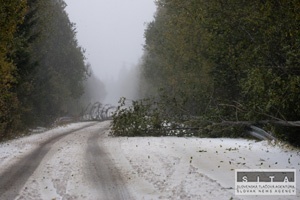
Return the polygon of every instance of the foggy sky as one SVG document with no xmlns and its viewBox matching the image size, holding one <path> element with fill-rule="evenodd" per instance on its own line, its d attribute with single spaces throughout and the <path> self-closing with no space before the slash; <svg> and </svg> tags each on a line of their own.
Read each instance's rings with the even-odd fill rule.
<svg viewBox="0 0 300 200">
<path fill-rule="evenodd" d="M 138 63 L 139 58 L 143 55 L 142 46 L 144 43 L 144 30 L 146 27 L 145 23 L 152 21 L 155 10 L 155 5 L 153 0 L 65 0 L 68 6 L 67 6 L 66 10 L 69 15 L 70 20 L 76 24 L 77 30 L 77 38 L 80 46 L 86 49 L 86 53 L 87 61 L 91 63 L 95 75 L 105 82 L 105 80 L 114 79 L 118 78 L 120 69 L 124 66 L 129 67 Z"/>
</svg>

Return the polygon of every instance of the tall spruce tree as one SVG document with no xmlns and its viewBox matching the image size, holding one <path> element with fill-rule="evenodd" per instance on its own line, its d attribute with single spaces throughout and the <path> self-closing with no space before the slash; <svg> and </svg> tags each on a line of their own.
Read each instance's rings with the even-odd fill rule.
<svg viewBox="0 0 300 200">
<path fill-rule="evenodd" d="M 273 1 L 269 0 L 260 1 L 216 0 L 211 1 L 203 0 L 182 1 L 178 0 L 158 0 L 157 5 L 157 12 L 154 21 L 149 24 L 145 34 L 146 42 L 143 60 L 143 76 L 148 84 L 147 88 L 151 88 L 146 93 L 163 89 L 158 99 L 167 106 L 171 106 L 170 110 L 176 109 L 183 114 L 201 116 L 214 122 L 231 121 L 259 121 L 263 120 L 288 121 L 298 121 L 300 117 L 299 101 L 300 95 L 299 61 L 300 55 L 299 47 L 300 5 L 299 0 L 286 1 L 282 0 Z M 277 135 L 291 141 L 296 137 L 299 145 L 299 137 L 295 135 L 299 128 L 290 129 L 288 134 L 285 129 L 273 124 L 272 129 Z"/>
<path fill-rule="evenodd" d="M 0 139 L 5 137 L 9 137 L 10 132 L 14 130 L 15 125 L 19 123 L 20 117 L 18 111 L 19 105 L 19 101 L 16 93 L 13 89 L 17 81 L 16 76 L 17 72 L 16 65 L 14 62 L 13 57 L 17 48 L 16 46 L 17 40 L 15 36 L 17 29 L 18 25 L 22 23 L 26 10 L 26 1 L 21 0 L 17 1 L 1 0 L 0 3 Z"/>
<path fill-rule="evenodd" d="M 0 0 L 0 95 L 0 139 L 6 138 L 10 135 L 15 136 L 18 131 L 24 130 L 28 127 L 39 125 L 46 125 L 52 122 L 57 117 L 64 115 L 69 115 L 78 113 L 81 105 L 79 100 L 84 90 L 83 83 L 87 75 L 87 67 L 85 63 L 84 50 L 77 44 L 76 35 L 75 24 L 71 23 L 65 10 L 66 5 L 63 0 L 22 0 L 14 1 Z"/>
</svg>

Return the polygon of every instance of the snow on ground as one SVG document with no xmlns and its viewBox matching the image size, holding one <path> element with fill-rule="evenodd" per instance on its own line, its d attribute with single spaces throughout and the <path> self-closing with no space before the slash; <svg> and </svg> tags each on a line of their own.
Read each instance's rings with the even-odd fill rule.
<svg viewBox="0 0 300 200">
<path fill-rule="evenodd" d="M 22 157 L 26 154 L 30 152 L 39 146 L 39 144 L 56 135 L 60 135 L 65 133 L 71 131 L 82 128 L 82 127 L 91 125 L 95 123 L 96 122 L 83 122 L 81 123 L 75 123 L 63 126 L 57 127 L 53 129 L 46 131 L 42 133 L 36 133 L 32 135 L 7 142 L 3 143 L 0 143 L 0 173 L 5 169 L 16 162 Z"/>
<path fill-rule="evenodd" d="M 139 199 L 236 199 L 300 199 L 300 150 L 289 150 L 272 145 L 265 141 L 261 142 L 257 142 L 253 140 L 239 139 L 226 139 L 180 138 L 175 137 L 117 138 L 106 137 L 103 143 L 111 154 L 116 164 L 125 176 L 132 193 Z M 277 196 L 235 196 L 234 191 L 234 187 L 235 169 L 293 169 L 297 169 L 297 196 L 288 196 L 283 197 Z"/>
<path fill-rule="evenodd" d="M 87 165 L 85 157 L 86 155 L 87 141 L 90 134 L 103 128 L 108 126 L 108 123 L 103 123 L 96 126 L 92 126 L 84 129 L 84 133 L 79 131 L 71 134 L 65 137 L 58 142 L 55 143 L 50 150 L 34 173 L 29 179 L 25 185 L 24 188 L 16 200 L 39 200 L 37 199 L 46 200 L 50 199 L 52 200 L 79 199 L 77 200 L 85 199 L 96 200 L 98 196 L 97 188 L 94 187 L 87 177 L 86 165 Z M 71 129 L 75 126 L 73 125 L 66 127 Z"/>
<path fill-rule="evenodd" d="M 0 144 L 0 174 L 12 166 L 24 157 L 29 154 L 40 146 L 40 144 L 55 136 L 63 135 L 71 131 L 80 130 L 73 133 L 68 134 L 53 145 L 40 164 L 30 178 L 28 179 L 20 193 L 16 198 L 18 200 L 39 200 L 82 199 L 97 199 L 97 190 L 87 179 L 85 152 L 87 145 L 87 140 L 90 134 L 94 132 L 98 132 L 102 129 L 108 128 L 110 123 L 108 122 L 101 123 L 89 122 L 83 122 L 66 125 L 44 132 Z M 79 131 L 84 127 L 86 127 L 83 131 Z M 95 124 L 97 126 L 90 126 Z"/>
<path fill-rule="evenodd" d="M 219 139 L 163 137 L 138 137 L 134 138 L 120 137 L 110 137 L 108 130 L 99 141 L 99 146 L 103 147 L 124 177 L 125 182 L 134 199 L 228 199 L 300 199 L 300 150 L 292 150 L 264 142 L 257 142 L 253 140 L 239 139 Z M 88 182 L 86 169 L 85 152 L 87 146 L 88 134 L 109 126 L 109 122 L 103 122 L 86 129 L 84 134 L 76 132 L 65 137 L 53 146 L 27 183 L 17 199 L 96 199 L 97 189 Z M 235 169 L 297 169 L 297 196 L 235 196 L 234 187 Z M 42 142 L 54 135 L 58 135 L 64 132 L 74 130 L 93 123 L 84 122 L 61 127 L 42 133 L 0 144 L 0 173 L 35 148 Z"/>
</svg>

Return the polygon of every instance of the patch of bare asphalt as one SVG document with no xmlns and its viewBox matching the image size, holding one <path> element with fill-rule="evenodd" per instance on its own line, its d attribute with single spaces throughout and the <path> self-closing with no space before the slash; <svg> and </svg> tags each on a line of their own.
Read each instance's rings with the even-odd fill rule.
<svg viewBox="0 0 300 200">
<path fill-rule="evenodd" d="M 51 149 L 52 145 L 67 135 L 78 131 L 94 125 L 95 124 L 90 124 L 80 128 L 57 135 L 51 138 L 40 144 L 38 148 L 33 151 L 23 158 L 18 162 L 8 169 L 1 174 L 0 175 L 0 199 L 14 199 L 22 188 L 26 182 L 36 169 L 44 157 L 48 152 Z"/>
</svg>

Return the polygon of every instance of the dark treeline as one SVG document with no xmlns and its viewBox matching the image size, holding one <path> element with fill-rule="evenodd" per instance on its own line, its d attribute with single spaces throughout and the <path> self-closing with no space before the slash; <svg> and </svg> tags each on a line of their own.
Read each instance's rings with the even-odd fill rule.
<svg viewBox="0 0 300 200">
<path fill-rule="evenodd" d="M 300 121 L 300 0 L 251 0 L 158 0 L 155 18 L 148 26 L 145 32 L 146 41 L 142 67 L 141 92 L 144 97 L 155 95 L 159 102 L 175 115 L 180 115 L 198 122 L 200 126 L 220 123 L 236 125 L 236 122 L 258 122 L 263 121 L 262 127 L 274 133 L 282 139 L 286 139 L 295 144 L 300 145 L 299 123 L 297 128 L 275 125 L 290 121 Z"/>
<path fill-rule="evenodd" d="M 16 132 L 31 127 L 39 125 L 47 125 L 53 121 L 56 117 L 67 115 L 74 115 L 79 112 L 80 107 L 80 103 L 79 99 L 82 95 L 84 91 L 84 82 L 87 77 L 89 71 L 88 66 L 85 62 L 84 51 L 77 43 L 75 25 L 71 23 L 65 10 L 66 5 L 63 0 L 0 0 L 0 135 L 1 139 L 15 136 Z"/>
</svg>

